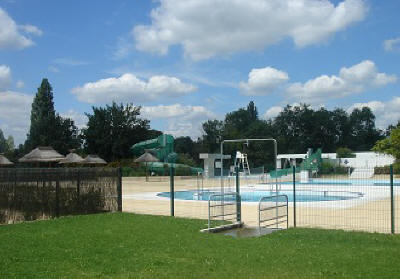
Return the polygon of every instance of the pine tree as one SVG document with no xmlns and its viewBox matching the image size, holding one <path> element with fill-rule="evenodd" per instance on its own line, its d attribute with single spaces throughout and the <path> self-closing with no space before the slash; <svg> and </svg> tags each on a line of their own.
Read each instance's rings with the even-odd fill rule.
<svg viewBox="0 0 400 279">
<path fill-rule="evenodd" d="M 54 139 L 53 133 L 56 121 L 56 116 L 54 107 L 52 86 L 51 86 L 47 79 L 43 79 L 41 84 L 37 92 L 32 104 L 31 117 L 31 124 L 29 133 L 27 137 L 26 148 L 28 149 L 32 149 L 38 146 L 46 146 L 50 145 Z"/>
<path fill-rule="evenodd" d="M 54 108 L 53 94 L 53 90 L 48 80 L 44 77 L 32 103 L 31 118 L 31 123 L 30 130 L 25 143 L 25 149 L 30 150 L 39 146 L 51 146 L 58 151 L 65 154 L 70 148 L 78 148 L 80 144 L 78 137 L 78 130 L 71 119 L 64 119 L 57 114 Z"/>
</svg>

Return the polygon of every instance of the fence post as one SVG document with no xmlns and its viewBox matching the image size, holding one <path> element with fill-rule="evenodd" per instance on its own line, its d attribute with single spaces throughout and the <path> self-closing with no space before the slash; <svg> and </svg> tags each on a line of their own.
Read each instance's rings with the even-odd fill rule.
<svg viewBox="0 0 400 279">
<path fill-rule="evenodd" d="M 170 165 L 170 200 L 171 216 L 174 216 L 174 167 L 172 162 Z"/>
<path fill-rule="evenodd" d="M 59 179 L 57 176 L 56 181 L 56 217 L 59 217 L 60 215 L 60 202 L 59 198 L 60 192 L 59 194 L 60 190 Z"/>
<path fill-rule="evenodd" d="M 81 170 L 77 169 L 77 196 L 79 202 L 80 192 L 80 171 Z"/>
<path fill-rule="evenodd" d="M 237 211 L 237 222 L 240 223 L 241 221 L 241 205 L 240 188 L 239 171 L 239 167 L 237 166 L 235 167 L 236 183 L 236 189 L 237 197 L 236 195 Z"/>
<path fill-rule="evenodd" d="M 120 166 L 117 170 L 117 195 L 118 211 L 121 212 L 122 212 L 122 169 Z"/>
<path fill-rule="evenodd" d="M 294 165 L 292 169 L 293 173 L 293 213 L 294 227 L 296 227 L 296 168 Z"/>
<path fill-rule="evenodd" d="M 395 232 L 395 221 L 394 204 L 394 197 L 393 180 L 393 165 L 390 165 L 390 188 L 391 206 L 391 233 L 394 234 Z"/>
</svg>

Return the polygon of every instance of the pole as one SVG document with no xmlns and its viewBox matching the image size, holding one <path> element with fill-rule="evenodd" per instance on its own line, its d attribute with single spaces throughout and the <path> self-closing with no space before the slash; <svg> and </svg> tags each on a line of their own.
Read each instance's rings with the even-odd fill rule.
<svg viewBox="0 0 400 279">
<path fill-rule="evenodd" d="M 294 165 L 292 170 L 293 172 L 293 209 L 294 227 L 296 227 L 296 177 L 295 179 L 296 173 L 296 168 Z"/>
<path fill-rule="evenodd" d="M 59 180 L 57 177 L 56 182 L 56 217 L 59 217 L 60 215 L 60 203 L 59 198 L 60 192 L 59 194 L 60 189 Z"/>
<path fill-rule="evenodd" d="M 237 222 L 240 223 L 241 221 L 241 205 L 240 188 L 239 172 L 239 168 L 237 165 L 235 169 L 236 181 L 236 194 L 237 212 Z"/>
<path fill-rule="evenodd" d="M 171 216 L 174 216 L 174 168 L 173 163 L 171 163 L 170 170 L 170 200 Z"/>
<path fill-rule="evenodd" d="M 223 185 L 224 187 L 223 178 L 223 145 L 224 141 L 222 141 L 220 145 L 221 155 L 220 153 L 221 159 L 220 157 L 221 163 L 221 170 L 220 174 L 221 188 L 221 193 L 223 196 L 224 192 Z"/>
<path fill-rule="evenodd" d="M 395 232 L 395 220 L 394 205 L 394 201 L 393 176 L 393 165 L 390 165 L 390 187 L 391 205 L 391 233 L 394 234 Z"/>
<path fill-rule="evenodd" d="M 122 169 L 120 166 L 117 170 L 117 195 L 118 211 L 121 212 L 122 212 Z"/>
</svg>

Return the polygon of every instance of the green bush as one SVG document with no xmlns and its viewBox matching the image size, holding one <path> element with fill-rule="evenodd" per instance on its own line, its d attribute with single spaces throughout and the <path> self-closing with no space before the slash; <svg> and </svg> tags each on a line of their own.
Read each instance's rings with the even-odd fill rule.
<svg viewBox="0 0 400 279">
<path fill-rule="evenodd" d="M 323 161 L 321 165 L 321 167 L 320 174 L 348 174 L 349 171 L 347 167 L 338 166 L 329 162 Z M 353 169 L 349 170 L 352 171 Z"/>
<path fill-rule="evenodd" d="M 390 174 L 390 166 L 388 165 L 389 166 L 379 167 L 375 167 L 374 170 L 374 174 L 378 175 L 381 174 Z M 393 164 L 393 170 L 394 174 L 400 174 L 400 163 L 397 163 Z"/>
<path fill-rule="evenodd" d="M 338 158 L 355 158 L 356 156 L 351 149 L 345 147 L 341 147 L 336 150 L 337 159 Z"/>
</svg>

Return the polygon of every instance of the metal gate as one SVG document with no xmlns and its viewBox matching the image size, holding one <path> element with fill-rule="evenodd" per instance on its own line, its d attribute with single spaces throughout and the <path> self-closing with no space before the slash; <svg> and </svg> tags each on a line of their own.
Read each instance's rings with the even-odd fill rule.
<svg viewBox="0 0 400 279">
<path fill-rule="evenodd" d="M 288 228 L 288 199 L 287 195 L 276 195 L 272 196 L 265 196 L 260 199 L 258 206 L 258 225 L 259 229 L 264 228 L 277 229 L 281 229 Z"/>
<path fill-rule="evenodd" d="M 209 196 L 208 205 L 208 231 L 214 226 L 221 225 L 225 225 L 229 223 L 236 223 L 236 222 L 240 223 L 241 218 L 240 205 L 241 198 L 239 194 L 232 192 L 231 193 L 213 194 Z"/>
</svg>

